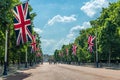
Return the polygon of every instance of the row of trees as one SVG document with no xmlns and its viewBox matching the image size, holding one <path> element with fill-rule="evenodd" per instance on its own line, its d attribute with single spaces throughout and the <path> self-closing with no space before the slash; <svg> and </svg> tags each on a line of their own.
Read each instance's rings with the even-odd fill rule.
<svg viewBox="0 0 120 80">
<path fill-rule="evenodd" d="M 5 47 L 5 32 L 7 28 L 8 32 L 8 54 L 7 52 L 8 56 L 8 64 L 12 63 L 16 63 L 16 62 L 20 63 L 25 62 L 25 56 L 26 50 L 27 48 L 28 56 L 28 61 L 31 62 L 38 60 L 38 61 L 42 60 L 42 55 L 41 47 L 40 43 L 41 43 L 39 35 L 34 31 L 32 30 L 33 35 L 34 34 L 37 35 L 37 40 L 36 38 L 37 46 L 39 46 L 40 50 L 37 51 L 37 52 L 33 53 L 31 53 L 30 46 L 30 42 L 29 42 L 25 44 L 19 45 L 21 46 L 16 46 L 16 35 L 14 30 L 13 19 L 14 16 L 13 15 L 11 9 L 13 9 L 14 6 L 19 4 L 22 3 L 18 0 L 0 0 L 0 64 L 2 65 L 4 63 Z M 32 24 L 31 27 L 32 25 L 32 29 L 34 28 L 33 22 L 34 18 L 36 15 L 36 13 L 32 13 L 32 9 L 30 5 L 29 6 L 30 15 Z M 41 56 L 37 57 L 36 56 L 39 51 L 40 54 L 41 52 Z"/>
<path fill-rule="evenodd" d="M 90 28 L 84 29 L 86 30 L 81 30 L 79 36 L 75 39 L 74 43 L 71 43 L 67 45 L 63 45 L 61 49 L 62 50 L 55 50 L 54 55 L 55 60 L 58 61 L 65 61 L 69 62 L 73 61 L 82 62 L 94 62 L 96 60 L 95 51 L 97 50 L 99 60 L 100 61 L 106 62 L 106 61 L 110 62 L 110 61 L 114 62 L 116 61 L 120 61 L 120 0 L 119 1 L 114 3 L 110 3 L 108 8 L 103 8 L 101 13 L 100 17 L 99 17 L 95 20 L 90 21 L 92 27 Z M 88 39 L 88 35 L 91 35 L 96 36 L 96 40 L 94 40 L 94 43 L 96 43 L 97 43 L 97 49 L 96 48 L 95 44 L 94 45 L 93 50 L 94 50 L 93 53 L 91 53 L 86 49 L 88 49 L 88 45 L 87 41 Z M 72 52 L 72 45 L 75 44 L 77 45 L 77 48 L 76 55 L 73 55 Z M 66 50 L 66 49 L 68 49 L 68 56 Z M 62 53 L 62 55 L 58 55 L 61 53 Z"/>
</svg>

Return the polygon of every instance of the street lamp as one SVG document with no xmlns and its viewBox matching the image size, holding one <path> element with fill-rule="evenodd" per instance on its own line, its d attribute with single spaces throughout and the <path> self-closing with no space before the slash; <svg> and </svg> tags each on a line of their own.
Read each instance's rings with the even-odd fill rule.
<svg viewBox="0 0 120 80">
<path fill-rule="evenodd" d="M 96 66 L 98 69 L 98 57 L 97 46 L 97 28 L 96 30 Z"/>
<path fill-rule="evenodd" d="M 7 37 L 8 31 L 6 29 L 6 35 L 5 46 L 5 50 L 4 63 L 4 70 L 3 75 L 7 75 Z"/>
</svg>

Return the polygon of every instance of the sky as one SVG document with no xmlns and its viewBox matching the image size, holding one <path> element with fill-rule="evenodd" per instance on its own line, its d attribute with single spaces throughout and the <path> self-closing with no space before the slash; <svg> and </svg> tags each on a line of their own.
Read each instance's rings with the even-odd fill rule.
<svg viewBox="0 0 120 80">
<path fill-rule="evenodd" d="M 109 6 L 109 2 L 115 2 L 118 0 L 29 0 L 29 3 L 33 9 L 32 13 L 33 12 L 34 12 L 38 15 L 34 18 L 34 30 L 40 35 L 41 39 L 40 39 L 42 43 L 41 44 L 42 49 L 43 53 L 43 54 L 47 54 L 52 55 L 56 49 L 61 49 L 62 45 L 64 44 L 66 45 L 70 43 L 73 43 L 76 37 L 80 35 L 79 34 L 80 30 L 88 28 L 92 27 L 91 26 L 89 22 L 89 21 L 94 20 L 100 16 L 100 13 L 103 7 L 105 8 Z M 26 0 L 20 0 L 23 2 Z"/>
</svg>

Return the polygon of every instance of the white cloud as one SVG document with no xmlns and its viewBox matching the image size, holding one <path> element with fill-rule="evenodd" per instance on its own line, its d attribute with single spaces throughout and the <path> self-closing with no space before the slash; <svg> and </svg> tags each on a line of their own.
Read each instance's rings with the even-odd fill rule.
<svg viewBox="0 0 120 80">
<path fill-rule="evenodd" d="M 85 5 L 81 7 L 81 10 L 86 13 L 89 17 L 93 17 L 97 12 L 99 8 L 100 9 L 103 7 L 107 7 L 109 3 L 108 2 L 107 0 L 90 0 L 90 1 L 85 3 Z"/>
<path fill-rule="evenodd" d="M 68 42 L 69 43 L 73 42 L 78 35 L 80 33 L 78 31 L 76 32 L 71 32 L 67 35 L 67 39 L 66 39 Z"/>
<path fill-rule="evenodd" d="M 73 34 L 72 32 L 68 34 L 67 37 L 68 38 L 73 38 L 74 36 L 74 32 Z"/>
<path fill-rule="evenodd" d="M 83 26 L 78 25 L 74 27 L 71 28 L 70 32 L 80 31 L 80 30 L 88 28 L 91 26 L 89 22 L 85 22 L 81 25 Z"/>
<path fill-rule="evenodd" d="M 55 16 L 50 20 L 48 21 L 48 25 L 52 25 L 57 22 L 69 22 L 76 21 L 75 15 L 67 16 L 55 15 L 57 16 Z"/>
<path fill-rule="evenodd" d="M 35 32 L 40 33 L 44 32 L 39 28 L 34 28 L 36 27 L 33 28 Z"/>
<path fill-rule="evenodd" d="M 62 46 L 65 45 L 69 44 L 71 42 L 70 39 L 66 38 L 67 39 L 62 38 L 62 39 L 58 41 L 60 42 L 57 42 L 55 46 L 54 45 L 53 50 L 60 49 L 61 49 Z"/>
<path fill-rule="evenodd" d="M 56 49 L 61 49 L 62 45 L 66 44 L 64 45 L 66 45 L 70 43 L 70 40 L 68 39 L 62 39 L 64 38 L 60 39 L 59 41 L 56 41 L 52 39 L 48 40 L 49 39 L 41 39 L 42 43 L 42 47 L 44 52 L 44 54 L 53 54 Z"/>
<path fill-rule="evenodd" d="M 70 43 L 73 43 L 76 38 L 79 34 L 79 31 L 83 29 L 89 28 L 90 27 L 90 23 L 88 22 L 84 22 L 81 26 L 79 25 L 75 26 L 71 28 L 68 35 L 67 34 L 65 38 L 61 38 L 58 42 L 58 40 L 49 39 L 45 39 L 41 38 L 42 44 L 43 49 L 44 53 L 51 54 L 53 54 L 56 49 L 61 49 L 62 45 L 66 45 Z"/>
<path fill-rule="evenodd" d="M 68 38 L 70 42 L 74 41 L 77 36 L 79 35 L 79 31 L 83 29 L 90 28 L 91 26 L 89 22 L 85 22 L 81 25 L 83 26 L 78 25 L 74 27 L 71 28 L 69 34 L 67 35 L 67 39 Z"/>
<path fill-rule="evenodd" d="M 81 25 L 83 26 L 78 25 L 74 27 L 71 28 L 69 34 L 65 37 L 67 38 L 61 38 L 63 39 L 59 40 L 60 41 L 55 44 L 57 45 L 55 45 L 53 50 L 58 49 L 59 49 L 63 46 L 61 45 L 66 45 L 70 43 L 74 42 L 75 38 L 79 35 L 79 31 L 83 29 L 90 28 L 91 26 L 89 22 L 85 22 Z"/>
<path fill-rule="evenodd" d="M 43 45 L 45 48 L 55 43 L 56 41 L 52 39 L 47 40 L 49 39 L 45 39 L 41 38 L 42 44 L 45 44 Z"/>
<path fill-rule="evenodd" d="M 90 23 L 88 22 L 84 22 L 81 26 L 79 25 L 75 26 L 71 28 L 68 35 L 66 35 L 66 37 L 59 40 L 59 41 L 51 39 L 45 39 L 41 38 L 42 44 L 43 49 L 44 53 L 51 54 L 53 54 L 56 49 L 61 49 L 62 45 L 66 45 L 70 43 L 73 43 L 76 38 L 79 34 L 79 31 L 83 29 L 85 29 L 91 27 Z M 51 46 L 52 46 L 52 47 L 51 48 Z"/>
<path fill-rule="evenodd" d="M 54 53 L 54 49 L 51 47 L 54 47 L 54 44 L 56 44 L 56 41 L 52 39 L 45 39 L 41 38 L 42 45 L 41 43 L 42 49 L 44 54 L 53 54 Z"/>
</svg>

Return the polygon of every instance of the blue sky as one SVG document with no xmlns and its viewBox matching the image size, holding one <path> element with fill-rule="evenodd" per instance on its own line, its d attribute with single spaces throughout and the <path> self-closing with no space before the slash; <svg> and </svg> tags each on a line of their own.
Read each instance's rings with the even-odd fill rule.
<svg viewBox="0 0 120 80">
<path fill-rule="evenodd" d="M 91 27 L 89 21 L 92 20 L 93 20 L 100 16 L 100 14 L 102 7 L 108 7 L 110 1 L 111 2 L 115 2 L 118 0 L 30 0 L 29 3 L 32 6 L 33 10 L 37 15 L 34 20 L 34 24 L 35 26 L 34 30 L 41 36 L 41 39 L 42 43 L 41 44 L 43 53 L 46 54 L 53 54 L 55 49 L 60 49 L 63 44 L 68 44 L 74 42 L 75 38 L 79 35 L 79 31 L 82 29 L 85 29 Z M 26 0 L 22 0 L 20 1 L 24 1 Z"/>
</svg>

